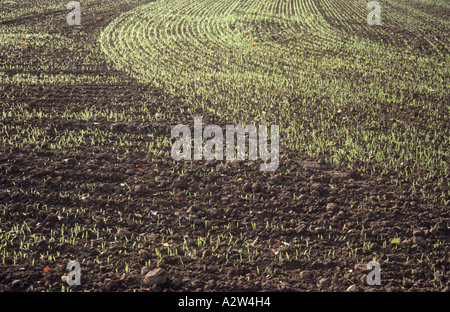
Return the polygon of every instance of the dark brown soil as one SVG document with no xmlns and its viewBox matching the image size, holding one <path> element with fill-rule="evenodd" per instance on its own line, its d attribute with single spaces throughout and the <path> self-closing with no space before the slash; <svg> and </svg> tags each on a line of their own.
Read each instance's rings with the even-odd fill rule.
<svg viewBox="0 0 450 312">
<path fill-rule="evenodd" d="M 170 129 L 179 122 L 192 126 L 192 117 L 179 114 L 180 108 L 186 108 L 181 99 L 169 98 L 163 91 L 149 85 L 139 84 L 124 73 L 111 70 L 98 52 L 98 62 L 90 75 L 117 76 L 123 80 L 121 84 L 1 85 L 0 101 L 4 112 L 11 103 L 26 103 L 28 110 L 35 108 L 54 116 L 50 119 L 32 118 L 25 121 L 12 117 L 2 118 L 2 124 L 13 126 L 28 125 L 42 129 L 51 141 L 16 146 L 1 142 L 0 161 L 0 291 L 61 291 L 63 287 L 79 291 L 345 291 L 354 284 L 359 291 L 448 291 L 450 286 L 449 211 L 443 204 L 436 204 L 391 184 L 388 175 L 373 179 L 329 165 L 319 159 L 314 160 L 282 148 L 280 165 L 276 173 L 262 173 L 257 162 L 209 162 L 205 161 L 175 162 L 170 158 L 149 153 L 141 141 L 151 142 L 152 137 L 165 137 L 170 141 Z M 93 128 L 105 131 L 115 138 L 126 137 L 132 146 L 118 146 L 111 140 L 93 147 L 88 144 L 69 146 L 61 150 L 50 148 L 64 131 L 79 131 Z M 118 122 L 101 119 L 86 122 L 62 117 L 61 111 L 76 112 L 93 105 L 118 111 L 124 107 L 134 107 L 136 112 L 128 112 L 131 122 Z M 92 22 L 77 31 L 65 26 L 58 31 L 77 37 L 89 47 L 97 50 L 96 37 L 106 23 L 121 12 L 110 12 L 102 22 Z M 1 56 L 21 55 L 6 61 L 18 64 L 32 64 L 39 53 L 51 53 L 48 47 L 11 48 Z M 82 285 L 70 287 L 60 279 L 68 273 L 66 266 L 70 258 L 81 262 Z M 365 264 L 373 260 L 381 265 L 381 286 L 367 285 Z M 161 107 L 178 120 L 139 121 L 139 109 L 146 106 L 154 116 Z M 148 269 L 163 268 L 168 274 L 168 280 L 159 285 L 145 285 L 144 277 Z M 215 117 L 198 111 L 205 124 L 221 124 Z M 74 63 L 63 74 L 87 74 Z M 24 18 L 6 23 L 33 23 L 34 19 Z M 61 60 L 70 58 L 70 52 L 58 51 Z M 8 76 L 26 70 L 4 71 Z M 30 73 L 43 74 L 30 66 Z M 169 153 L 170 147 L 165 146 L 162 152 Z"/>
</svg>

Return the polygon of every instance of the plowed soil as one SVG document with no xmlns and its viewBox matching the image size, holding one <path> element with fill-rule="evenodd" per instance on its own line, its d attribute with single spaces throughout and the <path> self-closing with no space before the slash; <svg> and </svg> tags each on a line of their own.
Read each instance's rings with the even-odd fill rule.
<svg viewBox="0 0 450 312">
<path fill-rule="evenodd" d="M 450 286 L 449 211 L 447 207 L 392 184 L 388 174 L 370 178 L 358 172 L 358 162 L 351 171 L 328 164 L 319 157 L 311 158 L 282 148 L 279 168 L 275 172 L 261 173 L 258 161 L 224 162 L 195 161 L 176 162 L 167 156 L 171 145 L 161 145 L 161 154 L 150 153 L 145 145 L 158 137 L 171 141 L 170 130 L 178 123 L 193 126 L 193 117 L 178 113 L 185 107 L 182 100 L 173 98 L 149 84 L 139 84 L 123 72 L 113 70 L 102 58 L 97 41 L 99 32 L 121 11 L 110 12 L 95 12 L 79 27 L 68 27 L 62 19 L 58 32 L 80 43 L 78 52 L 97 56 L 97 61 L 87 70 L 82 69 L 82 59 L 74 59 L 71 67 L 44 74 L 83 75 L 118 78 L 119 83 L 18 84 L 1 84 L 2 127 L 9 126 L 9 136 L 14 137 L 16 129 L 38 128 L 50 139 L 20 144 L 0 143 L 0 291 L 116 291 L 346 291 L 351 286 L 358 291 L 448 291 Z M 1 52 L 2 60 L 16 67 L 4 71 L 3 75 L 25 74 L 44 75 L 35 65 L 37 56 L 46 54 L 62 60 L 70 59 L 73 51 L 52 51 L 49 46 L 12 46 Z M 63 149 L 55 148 L 62 133 L 69 130 L 78 133 L 89 129 L 104 131 L 107 139 L 103 142 L 66 145 Z M 68 118 L 67 114 L 80 112 L 89 107 L 125 112 L 130 121 L 118 121 L 102 118 L 85 120 Z M 72 258 L 80 262 L 82 275 L 81 285 L 68 286 L 61 278 L 69 273 L 65 266 Z M 48 117 L 29 116 L 26 120 L 7 115 L 15 103 L 24 103 L 27 111 L 40 110 Z M 381 285 L 368 285 L 366 264 L 372 260 L 379 261 L 381 269 Z M 168 272 L 168 281 L 150 286 L 144 283 L 145 273 L 158 267 Z M 138 118 L 142 111 L 154 116 L 162 112 L 177 119 L 160 118 L 151 122 Z M 208 113 L 197 111 L 205 124 L 226 124 Z M 33 25 L 38 17 L 3 22 Z M 127 139 L 127 145 L 116 144 L 121 138 Z"/>
</svg>

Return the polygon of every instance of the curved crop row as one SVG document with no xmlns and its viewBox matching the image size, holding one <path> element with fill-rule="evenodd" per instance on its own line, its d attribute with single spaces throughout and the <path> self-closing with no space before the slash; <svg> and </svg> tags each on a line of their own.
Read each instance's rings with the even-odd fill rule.
<svg viewBox="0 0 450 312">
<path fill-rule="evenodd" d="M 356 159 L 376 159 L 387 171 L 409 162 L 429 169 L 430 177 L 440 170 L 440 158 L 448 145 L 448 128 L 442 122 L 442 115 L 448 114 L 441 105 L 447 96 L 445 89 L 449 82 L 447 67 L 449 58 L 447 52 L 448 38 L 441 38 L 440 43 L 430 36 L 423 39 L 431 45 L 432 49 L 416 49 L 410 43 L 411 36 L 420 34 L 426 27 L 412 16 L 407 16 L 390 1 L 383 3 L 383 26 L 371 27 L 366 23 L 367 9 L 360 1 L 264 0 L 166 0 L 152 2 L 125 13 L 110 24 L 101 35 L 100 41 L 103 51 L 118 68 L 131 72 L 136 79 L 164 87 L 167 93 L 182 98 L 192 109 L 200 108 L 235 124 L 254 123 L 275 123 L 280 125 L 284 145 L 309 154 L 328 153 L 333 161 L 350 163 Z M 389 115 L 400 112 L 405 103 L 420 116 L 427 112 L 430 129 L 414 129 L 414 121 L 404 112 L 410 132 L 405 132 L 403 126 L 398 128 Z M 427 140 L 438 131 L 447 143 L 441 144 Z M 437 16 L 433 21 L 435 27 L 447 28 L 448 24 L 441 22 Z M 416 94 L 430 94 L 431 101 L 423 102 Z M 352 112 L 353 117 L 345 119 L 344 112 Z M 421 12 L 413 7 L 403 10 L 414 12 Z"/>
</svg>

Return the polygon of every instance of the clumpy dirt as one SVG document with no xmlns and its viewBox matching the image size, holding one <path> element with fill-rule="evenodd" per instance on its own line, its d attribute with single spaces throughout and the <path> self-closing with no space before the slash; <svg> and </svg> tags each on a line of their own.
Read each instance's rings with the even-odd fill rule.
<svg viewBox="0 0 450 312">
<path fill-rule="evenodd" d="M 13 254 L 21 249 L 19 241 L 2 239 L 3 249 L 9 253 L 1 267 L 1 288 L 10 291 L 61 289 L 61 277 L 67 274 L 66 265 L 71 258 L 81 262 L 82 284 L 72 290 L 125 291 L 133 290 L 196 291 L 291 291 L 314 290 L 343 291 L 354 285 L 363 290 L 406 290 L 423 291 L 448 289 L 448 211 L 443 207 L 433 206 L 396 188 L 347 173 L 307 159 L 282 161 L 276 175 L 261 172 L 257 163 L 246 162 L 210 163 L 203 161 L 177 164 L 149 159 L 146 153 L 133 153 L 121 159 L 111 153 L 84 149 L 77 152 L 20 149 L 12 148 L 2 155 L 2 173 L 8 168 L 8 174 L 2 174 L 1 181 L 11 192 L 2 191 L 0 195 L 3 205 L 2 230 L 10 229 L 19 239 L 22 235 L 10 228 L 12 224 L 27 224 L 26 243 L 31 243 L 25 260 Z M 147 268 L 164 268 L 168 273 L 168 279 L 163 285 L 143 285 Z M 365 264 L 374 259 L 380 263 L 382 285 L 367 286 Z M 61 228 L 70 229 L 72 241 L 61 240 Z M 43 158 L 55 159 L 51 165 L 41 166 Z M 20 194 L 19 189 L 36 190 L 31 194 Z M 390 244 L 395 237 L 402 238 L 398 244 Z M 84 193 L 78 198 L 63 194 Z M 99 233 L 98 237 L 89 231 L 94 228 Z M 155 247 L 162 253 L 160 257 L 155 254 Z M 76 188 L 85 184 L 85 190 Z M 182 176 L 176 170 L 184 170 Z M 63 213 L 71 208 L 72 213 Z"/>
<path fill-rule="evenodd" d="M 328 164 L 319 158 L 309 158 L 282 148 L 279 168 L 275 172 L 261 173 L 259 161 L 187 161 L 175 162 L 169 156 L 171 146 L 161 145 L 161 154 L 150 153 L 142 142 L 148 143 L 157 137 L 172 141 L 169 130 L 178 122 L 192 126 L 192 117 L 178 114 L 185 106 L 181 100 L 169 99 L 163 91 L 147 84 L 140 84 L 121 72 L 111 72 L 105 64 L 98 64 L 92 75 L 115 75 L 124 81 L 116 84 L 2 85 L 1 103 L 4 113 L 12 103 L 26 103 L 28 110 L 39 109 L 51 118 L 31 117 L 25 121 L 12 117 L 2 118 L 2 127 L 12 126 L 9 135 L 26 124 L 43 130 L 48 140 L 14 145 L 3 141 L 0 154 L 0 291 L 108 291 L 205 291 L 448 291 L 450 287 L 449 208 L 391 184 L 388 174 L 372 178 Z M 111 108 L 116 103 L 125 103 L 137 110 L 127 113 L 131 121 L 118 121 L 103 119 L 85 121 L 63 117 L 63 111 L 76 112 L 93 105 L 97 108 Z M 104 131 L 110 139 L 96 145 L 76 144 L 58 150 L 52 147 L 63 131 L 79 131 L 94 128 Z M 81 269 L 81 284 L 68 286 L 66 264 L 71 260 L 79 261 Z M 138 113 L 144 106 L 155 116 L 163 106 L 168 116 L 178 116 L 176 121 L 162 118 L 153 122 L 139 121 Z M 376 260 L 380 265 L 381 285 L 368 285 L 366 263 Z M 213 116 L 198 111 L 205 124 L 218 123 Z M 95 33 L 88 35 L 80 33 L 79 37 L 95 46 Z M 129 147 L 116 144 L 119 139 L 127 137 Z M 28 62 L 26 53 L 18 62 Z M 46 47 L 35 47 L 34 54 Z M 96 23 L 98 30 L 106 25 Z"/>
</svg>

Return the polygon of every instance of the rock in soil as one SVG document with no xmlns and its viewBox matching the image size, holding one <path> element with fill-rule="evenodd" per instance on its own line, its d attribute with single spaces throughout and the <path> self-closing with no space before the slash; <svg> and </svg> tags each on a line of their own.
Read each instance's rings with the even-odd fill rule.
<svg viewBox="0 0 450 312">
<path fill-rule="evenodd" d="M 331 279 L 329 278 L 321 278 L 318 283 L 318 286 L 321 288 L 328 288 L 331 284 Z"/>
<path fill-rule="evenodd" d="M 252 186 L 252 191 L 256 193 L 260 192 L 261 190 L 261 184 L 259 183 L 254 183 Z"/>
<path fill-rule="evenodd" d="M 243 191 L 248 192 L 250 192 L 252 190 L 252 186 L 251 183 L 248 182 L 244 184 L 243 187 Z"/>
<path fill-rule="evenodd" d="M 338 209 L 338 205 L 334 203 L 328 203 L 326 207 L 326 211 L 332 213 L 332 212 L 336 212 Z"/>
<path fill-rule="evenodd" d="M 156 286 L 160 286 L 166 283 L 168 279 L 168 272 L 161 268 L 157 268 L 147 273 L 144 278 L 143 281 L 144 286 L 148 287 L 149 288 Z"/>
</svg>

